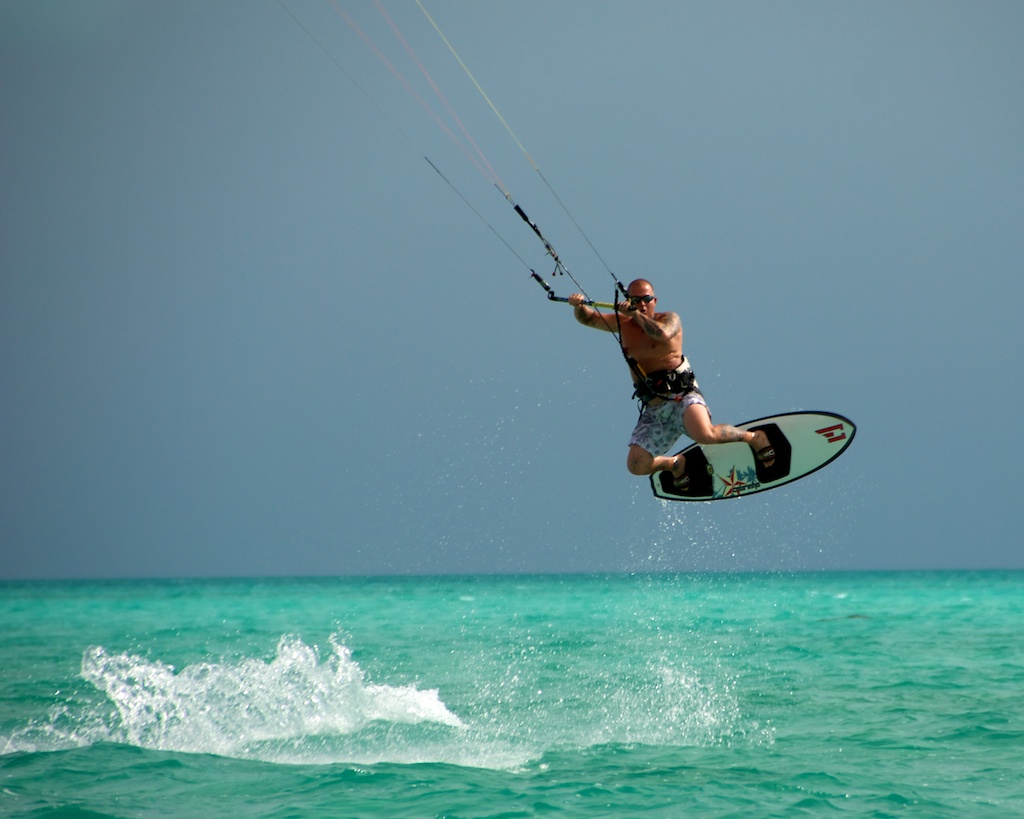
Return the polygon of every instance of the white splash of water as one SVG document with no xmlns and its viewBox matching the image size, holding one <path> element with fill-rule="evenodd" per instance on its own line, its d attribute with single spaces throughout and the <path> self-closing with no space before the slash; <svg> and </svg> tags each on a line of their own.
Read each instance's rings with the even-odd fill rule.
<svg viewBox="0 0 1024 819">
<path fill-rule="evenodd" d="M 418 725 L 433 726 L 434 730 L 462 732 L 463 724 L 441 701 L 438 690 L 367 683 L 350 650 L 332 637 L 330 655 L 322 659 L 317 650 L 296 637 L 281 637 L 273 659 L 246 658 L 235 662 L 200 662 L 177 670 L 169 664 L 126 652 L 113 653 L 98 645 L 88 649 L 82 658 L 81 677 L 105 695 L 106 700 L 55 705 L 47 721 L 34 723 L 7 740 L 8 750 L 51 750 L 113 741 L 151 750 L 201 753 L 300 762 L 316 750 L 331 757 L 330 744 L 355 745 L 355 755 L 372 743 L 377 758 L 415 754 L 416 738 L 394 736 L 395 729 Z M 379 748 L 381 726 L 392 735 L 392 748 Z M 352 741 L 362 732 L 371 735 L 371 742 Z"/>
<path fill-rule="evenodd" d="M 256 657 L 191 663 L 179 669 L 159 659 L 93 646 L 82 657 L 81 678 L 89 685 L 51 708 L 49 715 L 0 740 L 1 752 L 61 750 L 111 741 L 153 751 L 205 754 L 282 763 L 313 764 L 442 763 L 492 769 L 518 769 L 552 751 L 625 743 L 671 746 L 713 745 L 734 740 L 772 741 L 745 718 L 728 681 L 715 674 L 710 681 L 672 654 L 648 661 L 643 667 L 621 666 L 548 676 L 547 661 L 516 660 L 505 671 L 478 669 L 467 676 L 476 680 L 475 692 L 467 697 L 466 679 L 459 682 L 466 723 L 444 704 L 437 689 L 370 683 L 349 649 L 333 637 L 324 652 L 294 636 L 284 636 L 269 659 Z M 503 679 L 498 691 L 486 680 Z"/>
</svg>

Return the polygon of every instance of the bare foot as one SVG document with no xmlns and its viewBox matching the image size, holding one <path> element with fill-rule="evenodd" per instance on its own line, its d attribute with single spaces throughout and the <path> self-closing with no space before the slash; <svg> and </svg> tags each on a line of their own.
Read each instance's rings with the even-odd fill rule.
<svg viewBox="0 0 1024 819">
<path fill-rule="evenodd" d="M 749 443 L 754 453 L 756 459 L 766 467 L 772 466 L 775 461 L 775 452 L 766 434 L 763 430 L 758 430 L 753 432 L 753 438 Z"/>
<path fill-rule="evenodd" d="M 673 477 L 673 484 L 675 488 L 681 489 L 685 488 L 689 485 L 690 477 L 684 474 L 686 459 L 684 455 L 676 455 L 673 465 L 670 470 Z"/>
</svg>

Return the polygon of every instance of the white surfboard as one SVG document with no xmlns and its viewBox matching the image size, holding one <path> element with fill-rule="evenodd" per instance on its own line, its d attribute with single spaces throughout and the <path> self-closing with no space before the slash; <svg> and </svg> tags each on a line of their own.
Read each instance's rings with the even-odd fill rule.
<svg viewBox="0 0 1024 819">
<path fill-rule="evenodd" d="M 794 412 L 760 419 L 737 425 L 740 430 L 764 430 L 777 455 L 772 466 L 767 467 L 757 461 L 750 446 L 745 443 L 733 443 L 706 445 L 694 444 L 676 453 L 686 455 L 685 473 L 691 478 L 689 484 L 683 488 L 676 488 L 671 472 L 660 472 L 650 476 L 654 495 L 665 500 L 686 501 L 705 501 L 740 497 L 779 487 L 815 472 L 833 461 L 848 448 L 857 430 L 853 422 L 843 416 L 826 412 Z"/>
</svg>

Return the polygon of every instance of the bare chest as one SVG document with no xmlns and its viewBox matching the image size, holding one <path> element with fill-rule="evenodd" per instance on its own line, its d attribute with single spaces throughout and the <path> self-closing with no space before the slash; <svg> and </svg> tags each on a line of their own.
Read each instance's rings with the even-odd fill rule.
<svg viewBox="0 0 1024 819">
<path fill-rule="evenodd" d="M 678 333 L 668 339 L 660 339 L 649 336 L 631 322 L 621 327 L 621 340 L 626 353 L 636 361 L 647 372 L 665 369 L 673 369 L 681 363 L 682 355 L 682 334 Z"/>
</svg>

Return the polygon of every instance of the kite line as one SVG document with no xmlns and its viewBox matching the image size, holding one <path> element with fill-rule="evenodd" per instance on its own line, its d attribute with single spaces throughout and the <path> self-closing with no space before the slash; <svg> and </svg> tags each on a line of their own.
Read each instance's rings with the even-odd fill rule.
<svg viewBox="0 0 1024 819">
<path fill-rule="evenodd" d="M 484 178 L 493 184 L 540 241 L 554 263 L 552 277 L 565 274 L 586 298 L 586 304 L 596 307 L 616 310 L 621 296 L 628 297 L 625 288 L 551 184 L 519 138 L 421 1 L 416 0 L 417 5 L 431 26 L 542 181 L 547 189 L 615 282 L 615 299 L 612 303 L 594 301 L 586 294 L 586 290 L 567 267 L 548 238 L 514 198 L 407 40 L 379 0 L 374 0 L 374 5 L 461 133 L 463 140 L 450 128 L 364 31 L 336 0 L 328 0 L 332 8 L 360 38 Z M 532 278 L 542 286 L 549 300 L 559 302 L 569 302 L 558 295 L 438 167 L 430 158 L 424 155 L 426 162 L 485 225 L 530 272 Z M 414 144 L 411 139 L 317 38 L 282 1 L 277 1 L 307 35 L 410 143 Z M 613 333 L 617 341 L 620 333 Z"/>
</svg>

